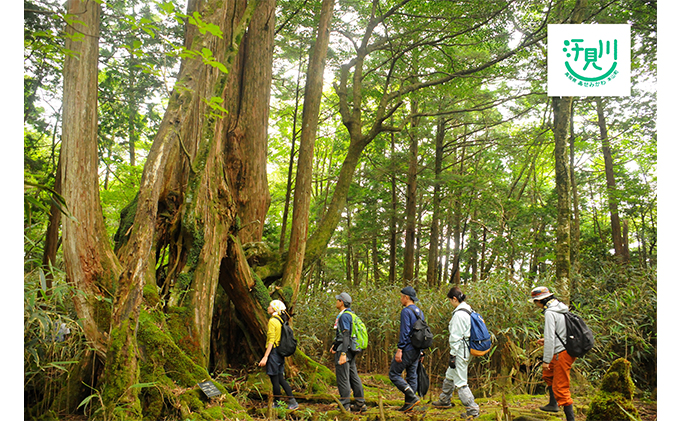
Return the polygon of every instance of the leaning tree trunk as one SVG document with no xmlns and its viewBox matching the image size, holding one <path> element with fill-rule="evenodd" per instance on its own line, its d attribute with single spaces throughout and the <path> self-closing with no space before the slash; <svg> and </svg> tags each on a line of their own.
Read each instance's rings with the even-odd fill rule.
<svg viewBox="0 0 680 421">
<path fill-rule="evenodd" d="M 614 168 L 612 154 L 602 102 L 602 98 L 596 98 L 596 103 L 601 142 L 602 146 L 601 148 L 604 160 L 608 201 L 610 213 L 610 220 L 612 232 L 612 240 L 614 247 L 616 257 L 623 263 L 627 263 L 630 258 L 625 247 L 622 232 L 618 209 L 618 201 L 616 191 L 616 183 L 614 173 Z"/>
</svg>

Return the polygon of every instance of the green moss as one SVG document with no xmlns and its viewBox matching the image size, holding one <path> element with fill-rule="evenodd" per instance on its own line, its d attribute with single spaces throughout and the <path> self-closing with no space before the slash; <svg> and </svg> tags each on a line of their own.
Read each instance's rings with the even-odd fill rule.
<svg viewBox="0 0 680 421">
<path fill-rule="evenodd" d="M 269 292 L 267 288 L 262 281 L 255 273 L 251 271 L 255 284 L 253 288 L 253 292 L 257 301 L 258 301 L 264 310 L 266 311 L 271 301 L 271 296 L 270 298 Z"/>
<path fill-rule="evenodd" d="M 628 399 L 632 399 L 635 389 L 635 387 L 630 376 L 630 362 L 622 358 L 618 358 L 612 365 L 605 375 L 602 380 L 601 390 L 606 392 L 615 393 L 619 393 Z"/>
<path fill-rule="evenodd" d="M 586 420 L 591 421 L 630 420 L 629 413 L 636 419 L 640 418 L 638 412 L 630 400 L 619 393 L 613 393 L 599 392 L 591 402 L 587 412 L 587 416 Z"/>
<path fill-rule="evenodd" d="M 148 282 L 144 285 L 143 292 L 143 296 L 145 301 L 149 306 L 154 307 L 160 303 L 160 298 L 157 285 L 153 283 Z"/>
<path fill-rule="evenodd" d="M 139 368 L 135 361 L 136 347 L 132 344 L 125 343 L 130 339 L 134 341 L 134 335 L 129 331 L 135 329 L 130 326 L 131 319 L 125 319 L 119 327 L 112 330 L 107 355 L 106 369 L 105 374 L 106 382 L 102 392 L 102 398 L 107 412 L 117 419 L 141 419 L 141 406 L 138 396 L 139 389 L 131 388 L 130 381 L 139 378 Z"/>
<path fill-rule="evenodd" d="M 630 419 L 631 416 L 637 419 L 639 416 L 637 410 L 632 403 L 632 399 L 635 387 L 630 376 L 630 362 L 622 358 L 620 358 L 613 363 L 603 378 L 601 387 L 591 402 L 587 412 L 587 421 L 622 420 Z"/>
<path fill-rule="evenodd" d="M 285 286 L 279 290 L 279 292 L 285 303 L 291 303 L 293 298 L 293 288 L 290 286 Z"/>
<path fill-rule="evenodd" d="M 137 208 L 137 204 L 139 196 L 138 192 L 134 199 L 125 207 L 121 211 L 120 216 L 120 220 L 118 229 L 114 235 L 114 250 L 117 251 L 128 241 L 130 233 L 130 228 L 133 224 Z"/>
</svg>

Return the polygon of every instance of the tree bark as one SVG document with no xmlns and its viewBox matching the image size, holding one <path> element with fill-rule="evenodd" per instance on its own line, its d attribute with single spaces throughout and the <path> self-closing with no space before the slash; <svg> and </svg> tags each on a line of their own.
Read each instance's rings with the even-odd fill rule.
<svg viewBox="0 0 680 421">
<path fill-rule="evenodd" d="M 569 302 L 571 277 L 570 256 L 570 198 L 569 194 L 570 186 L 568 151 L 567 147 L 569 118 L 573 98 L 569 97 L 561 98 L 553 98 L 554 124 L 553 130 L 555 141 L 555 179 L 558 202 L 557 209 L 556 244 L 556 258 L 555 262 L 556 274 L 556 287 L 558 296 L 566 302 Z"/>
<path fill-rule="evenodd" d="M 45 279 L 48 294 L 51 294 L 51 289 L 53 285 L 53 272 L 50 268 L 55 266 L 56 262 L 56 257 L 59 245 L 59 232 L 61 217 L 61 212 L 57 206 L 53 203 L 50 207 L 49 221 L 45 237 L 45 242 L 42 263 L 43 270 L 45 273 Z M 61 154 L 59 158 L 56 171 L 54 190 L 56 193 L 61 194 Z"/>
<path fill-rule="evenodd" d="M 223 94 L 229 113 L 224 119 L 225 144 L 224 155 L 231 192 L 237 207 L 241 226 L 238 234 L 242 243 L 261 241 L 266 214 L 271 201 L 268 187 L 266 166 L 267 160 L 267 138 L 270 90 L 272 75 L 273 44 L 275 25 L 275 0 L 259 0 L 248 29 L 243 36 L 243 48 L 239 48 L 240 57 L 236 60 Z"/>
<path fill-rule="evenodd" d="M 575 144 L 574 121 L 574 113 L 575 101 L 573 101 L 570 113 L 570 133 L 569 146 L 570 168 L 571 193 L 572 201 L 572 219 L 570 225 L 570 244 L 571 248 L 570 253 L 570 262 L 572 269 L 575 273 L 579 273 L 580 263 L 580 211 L 578 185 L 575 175 Z"/>
<path fill-rule="evenodd" d="M 73 0 L 68 3 L 68 14 L 77 16 L 79 21 L 67 26 L 66 30 L 71 36 L 66 39 L 66 48 L 76 53 L 66 56 L 64 63 L 64 91 L 61 159 L 62 163 L 61 183 L 63 196 L 74 218 L 63 220 L 63 250 L 67 281 L 81 293 L 72 295 L 76 311 L 83 324 L 85 335 L 101 359 L 106 355 L 111 309 L 106 303 L 114 294 L 114 280 L 121 270 L 110 246 L 104 224 L 99 194 L 97 132 L 98 46 L 101 6 L 93 0 Z M 82 40 L 74 39 L 75 34 L 82 34 Z"/>
<path fill-rule="evenodd" d="M 435 138 L 435 175 L 433 200 L 432 223 L 430 229 L 430 246 L 428 256 L 427 282 L 430 287 L 437 285 L 439 261 L 439 246 L 440 198 L 440 179 L 442 167 L 443 155 L 443 143 L 445 132 L 445 120 L 441 117 L 437 123 L 437 130 Z"/>
<path fill-rule="evenodd" d="M 416 281 L 414 278 L 415 242 L 416 231 L 417 191 L 418 150 L 418 139 L 416 134 L 412 133 L 410 137 L 409 156 L 409 166 L 407 178 L 406 193 L 406 222 L 404 242 L 405 242 L 403 270 L 403 282 L 407 284 L 412 284 Z"/>
<path fill-rule="evenodd" d="M 394 285 L 396 281 L 396 265 L 397 243 L 397 197 L 395 147 L 395 133 L 390 133 L 391 145 L 391 151 L 390 155 L 392 163 L 390 176 L 391 194 L 390 234 L 389 249 L 389 284 Z"/>
<path fill-rule="evenodd" d="M 569 161 L 567 157 L 567 151 L 568 127 L 570 119 L 570 113 L 573 97 L 552 97 L 552 104 L 554 116 L 553 130 L 555 142 L 555 177 L 558 202 L 555 253 L 556 287 L 558 295 L 565 303 L 569 303 L 571 286 L 570 229 L 570 199 L 569 195 L 570 185 L 570 178 Z M 569 20 L 570 24 L 581 24 L 584 18 L 587 0 L 577 0 Z"/>
<path fill-rule="evenodd" d="M 622 263 L 628 263 L 629 256 L 624 246 L 624 241 L 622 236 L 620 219 L 619 218 L 617 193 L 612 154 L 604 112 L 602 98 L 596 98 L 596 103 L 602 150 L 605 166 L 605 171 L 608 203 L 610 212 L 610 221 L 612 232 L 612 240 L 615 252 L 615 257 L 619 259 Z"/>
<path fill-rule="evenodd" d="M 129 239 L 118 253 L 125 266 L 118 283 L 111 322 L 111 332 L 104 378 L 103 401 L 109 413 L 115 406 L 124 407 L 124 417 L 132 419 L 142 417 L 137 388 L 130 387 L 139 380 L 137 334 L 144 284 L 154 279 L 154 267 L 150 265 L 155 240 L 159 203 L 170 197 L 169 190 L 186 185 L 186 191 L 180 189 L 178 196 L 183 199 L 180 239 L 187 251 L 182 253 L 184 267 L 177 288 L 184 288 L 188 307 L 194 309 L 183 322 L 187 332 L 182 349 L 194 363 L 205 368 L 209 360 L 210 326 L 212 319 L 213 301 L 219 276 L 220 263 L 227 250 L 227 240 L 235 215 L 232 190 L 224 176 L 224 143 L 214 115 L 208 109 L 206 98 L 220 95 L 227 80 L 226 75 L 198 60 L 189 59 L 182 62 L 178 81 L 144 167 L 134 220 Z M 199 34 L 195 28 L 187 28 L 186 44 L 195 49 L 210 48 L 214 56 L 229 68 L 236 58 L 238 48 L 258 2 L 250 2 L 245 10 L 213 0 L 198 10 L 204 21 L 220 26 L 225 34 L 223 42 L 208 34 Z M 225 16 L 234 16 L 237 26 L 226 28 Z M 171 295 L 169 305 L 177 300 Z"/>
<path fill-rule="evenodd" d="M 286 187 L 286 192 L 283 217 L 279 245 L 279 253 L 283 253 L 285 249 L 287 224 L 290 204 L 290 199 L 292 192 L 292 178 L 295 153 L 295 144 L 297 136 L 297 127 L 299 104 L 300 82 L 300 78 L 302 63 L 302 56 L 300 56 L 296 83 L 295 100 L 295 106 L 293 116 L 293 123 L 291 141 L 291 147 L 289 161 L 288 175 Z"/>
<path fill-rule="evenodd" d="M 318 124 L 318 119 L 323 88 L 323 76 L 330 35 L 330 22 L 333 14 L 334 0 L 323 0 L 320 17 L 317 38 L 311 53 L 307 73 L 303 110 L 301 136 L 294 196 L 293 218 L 290 243 L 281 285 L 283 289 L 290 289 L 290 300 L 288 304 L 294 303 L 297 299 L 303 267 L 307 242 L 309 211 L 311 196 L 312 170 L 314 159 L 314 147 Z"/>
</svg>

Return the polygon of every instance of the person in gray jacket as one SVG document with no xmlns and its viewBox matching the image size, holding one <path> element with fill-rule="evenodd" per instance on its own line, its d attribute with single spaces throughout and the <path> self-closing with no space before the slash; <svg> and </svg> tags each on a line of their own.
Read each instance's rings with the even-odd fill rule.
<svg viewBox="0 0 680 421">
<path fill-rule="evenodd" d="M 557 300 L 547 287 L 541 286 L 534 288 L 531 292 L 531 297 L 529 301 L 534 303 L 536 307 L 541 309 L 545 316 L 544 337 L 538 340 L 538 344 L 544 347 L 543 353 L 542 378 L 546 382 L 550 400 L 548 404 L 539 408 L 548 412 L 559 412 L 559 406 L 563 407 L 567 421 L 574 421 L 573 402 L 570 392 L 570 369 L 576 358 L 569 355 L 564 346 L 557 336 L 566 341 L 566 324 L 564 315 L 569 311 L 565 304 Z"/>
<path fill-rule="evenodd" d="M 467 410 L 462 416 L 467 419 L 479 417 L 479 407 L 468 385 L 468 367 L 470 360 L 469 342 L 471 327 L 470 313 L 461 310 L 472 311 L 470 305 L 465 301 L 466 297 L 459 287 L 452 287 L 447 295 L 451 304 L 455 309 L 449 324 L 450 361 L 446 373 L 439 400 L 432 405 L 441 408 L 451 407 L 451 400 L 453 392 L 457 388 L 459 398 Z"/>
</svg>

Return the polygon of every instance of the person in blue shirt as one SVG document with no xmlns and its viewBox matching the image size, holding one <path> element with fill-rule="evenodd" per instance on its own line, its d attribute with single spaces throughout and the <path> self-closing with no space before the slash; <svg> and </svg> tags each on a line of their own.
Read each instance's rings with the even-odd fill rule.
<svg viewBox="0 0 680 421">
<path fill-rule="evenodd" d="M 405 404 L 398 410 L 404 412 L 410 412 L 420 401 L 415 392 L 418 386 L 417 371 L 418 361 L 421 356 L 421 350 L 414 347 L 411 342 L 411 331 L 418 317 L 425 319 L 422 312 L 414 303 L 419 300 L 413 287 L 407 286 L 401 290 L 400 302 L 403 308 L 400 317 L 400 328 L 399 339 L 396 352 L 389 369 L 389 377 L 392 382 L 405 396 Z M 406 381 L 401 375 L 406 370 Z"/>
<path fill-rule="evenodd" d="M 356 346 L 352 339 L 352 318 L 350 306 L 352 302 L 351 296 L 347 292 L 343 292 L 336 296 L 336 308 L 340 311 L 335 321 L 334 327 L 336 331 L 336 337 L 330 351 L 335 355 L 335 368 L 337 385 L 340 396 L 340 403 L 347 411 L 351 410 L 359 412 L 365 412 L 367 408 L 364 397 L 363 386 L 356 367 L 356 356 L 358 353 Z M 355 403 L 350 406 L 350 393 L 354 394 Z"/>
</svg>

